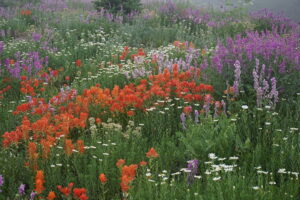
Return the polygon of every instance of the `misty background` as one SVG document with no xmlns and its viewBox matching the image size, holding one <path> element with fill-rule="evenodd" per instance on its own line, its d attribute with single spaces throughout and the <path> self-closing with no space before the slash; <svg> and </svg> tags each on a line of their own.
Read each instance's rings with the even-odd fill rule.
<svg viewBox="0 0 300 200">
<path fill-rule="evenodd" d="M 292 19 L 297 22 L 300 22 L 300 0 L 251 0 L 253 1 L 253 5 L 249 6 L 249 11 L 253 11 L 260 10 L 266 8 L 271 11 L 277 13 L 283 12 L 285 16 Z M 220 8 L 221 5 L 224 5 L 224 0 L 192 0 L 193 2 L 194 3 L 200 6 L 211 6 L 215 8 Z M 236 2 L 238 1 L 232 0 L 232 2 Z"/>
</svg>

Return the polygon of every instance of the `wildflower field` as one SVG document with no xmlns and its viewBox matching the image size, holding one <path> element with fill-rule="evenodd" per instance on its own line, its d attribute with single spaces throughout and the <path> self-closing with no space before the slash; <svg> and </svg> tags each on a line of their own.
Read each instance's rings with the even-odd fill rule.
<svg viewBox="0 0 300 200">
<path fill-rule="evenodd" d="M 300 199 L 300 46 L 300 24 L 285 17 L 266 10 L 251 12 L 247 10 L 247 1 L 237 4 L 225 3 L 220 9 L 200 7 L 188 1 L 156 0 L 125 0 L 130 3 L 108 9 L 90 0 L 0 0 L 0 200 L 163 200 L 271 200 Z"/>
</svg>

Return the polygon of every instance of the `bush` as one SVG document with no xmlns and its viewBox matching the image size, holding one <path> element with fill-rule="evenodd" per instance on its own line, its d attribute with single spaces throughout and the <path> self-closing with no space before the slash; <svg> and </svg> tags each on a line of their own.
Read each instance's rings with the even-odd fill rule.
<svg viewBox="0 0 300 200">
<path fill-rule="evenodd" d="M 109 11 L 114 14 L 119 14 L 119 13 L 127 15 L 128 14 L 134 11 L 140 11 L 141 7 L 141 5 L 140 0 L 95 0 L 94 3 L 96 9 L 99 10 L 103 9 L 103 8 Z"/>
</svg>

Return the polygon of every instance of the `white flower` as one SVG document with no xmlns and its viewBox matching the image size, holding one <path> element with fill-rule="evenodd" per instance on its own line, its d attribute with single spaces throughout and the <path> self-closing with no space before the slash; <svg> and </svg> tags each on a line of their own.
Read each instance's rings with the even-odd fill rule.
<svg viewBox="0 0 300 200">
<path fill-rule="evenodd" d="M 246 105 L 242 105 L 242 109 L 245 110 L 247 110 L 249 107 Z"/>
<path fill-rule="evenodd" d="M 217 159 L 218 157 L 213 153 L 209 153 L 208 156 L 211 160 Z"/>
<path fill-rule="evenodd" d="M 220 176 L 219 177 L 215 177 L 214 176 L 213 181 L 218 181 L 222 178 Z"/>
<path fill-rule="evenodd" d="M 148 177 L 152 176 L 151 175 L 151 173 L 146 173 L 145 175 Z"/>
<path fill-rule="evenodd" d="M 171 174 L 172 176 L 179 175 L 182 173 L 180 172 L 176 172 Z"/>
<path fill-rule="evenodd" d="M 260 188 L 257 186 L 251 187 L 255 190 L 258 190 Z"/>
<path fill-rule="evenodd" d="M 229 160 L 238 160 L 239 158 L 235 156 L 231 157 L 229 157 Z"/>
<path fill-rule="evenodd" d="M 109 156 L 109 153 L 103 153 L 103 155 L 108 156 Z"/>
<path fill-rule="evenodd" d="M 286 172 L 287 174 L 286 169 L 282 168 L 278 170 L 278 173 L 286 174 Z"/>
<path fill-rule="evenodd" d="M 271 185 L 275 185 L 277 183 L 274 181 L 270 181 L 269 184 Z"/>
<path fill-rule="evenodd" d="M 269 122 L 265 122 L 266 127 L 267 126 L 271 125 L 271 123 Z"/>
<path fill-rule="evenodd" d="M 191 171 L 191 170 L 186 168 L 182 168 L 180 171 L 182 171 L 186 173 L 190 173 Z"/>
</svg>

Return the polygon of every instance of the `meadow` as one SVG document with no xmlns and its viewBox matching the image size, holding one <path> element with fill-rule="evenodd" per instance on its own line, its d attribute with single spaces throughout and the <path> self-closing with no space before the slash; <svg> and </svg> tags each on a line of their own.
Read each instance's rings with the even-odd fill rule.
<svg viewBox="0 0 300 200">
<path fill-rule="evenodd" d="M 91 0 L 57 0 L 13 1 L 3 0 L 0 5 L 0 200 L 119 200 L 268 200 L 300 199 L 300 82 L 300 23 L 266 10 L 248 13 L 247 2 L 235 5 L 226 2 L 221 9 L 197 7 L 190 1 L 176 1 L 142 0 L 140 12 L 116 13 L 106 9 L 96 9 Z"/>
</svg>

